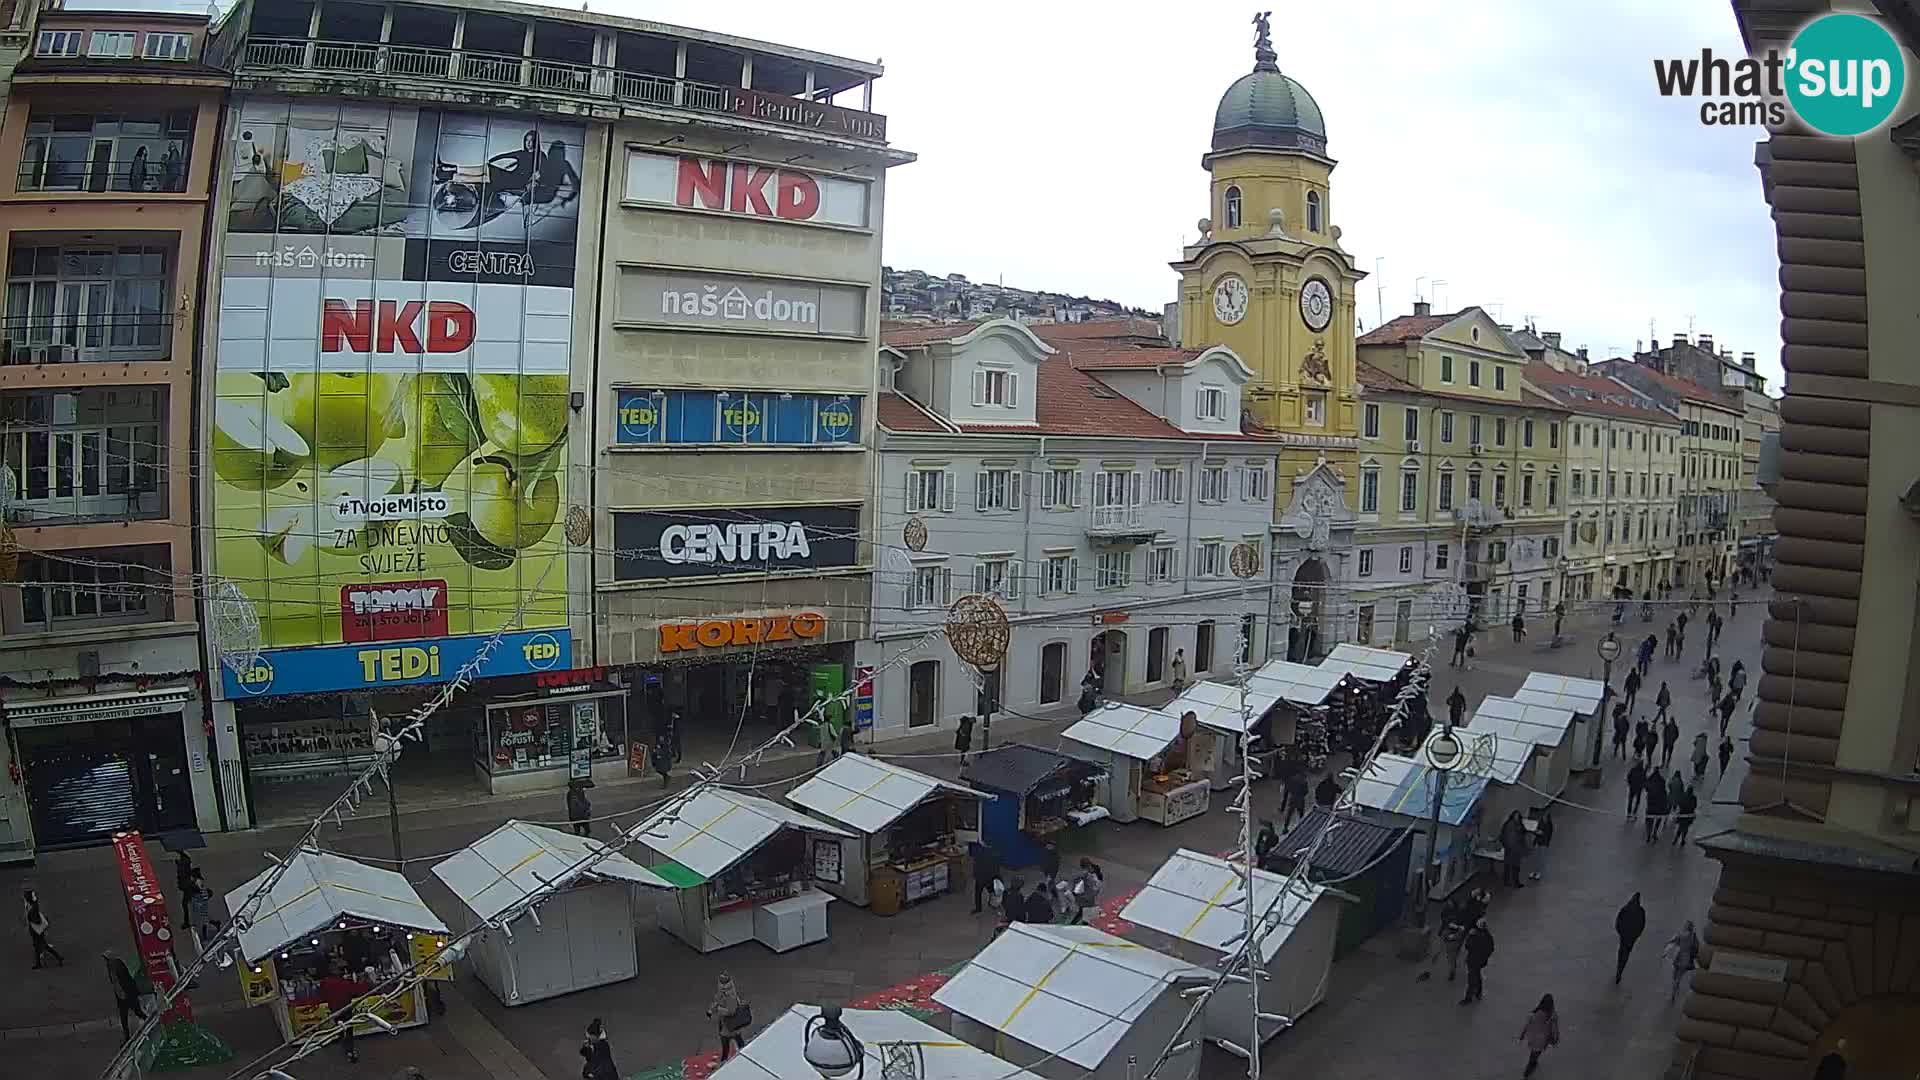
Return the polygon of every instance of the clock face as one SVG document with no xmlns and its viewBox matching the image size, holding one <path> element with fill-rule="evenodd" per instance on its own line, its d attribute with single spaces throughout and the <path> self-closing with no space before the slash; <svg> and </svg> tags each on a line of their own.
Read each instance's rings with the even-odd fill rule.
<svg viewBox="0 0 1920 1080">
<path fill-rule="evenodd" d="M 1216 316 L 1223 324 L 1232 325 L 1239 323 L 1246 314 L 1249 294 L 1247 284 L 1240 278 L 1233 275 L 1226 275 L 1217 282 L 1213 294 L 1213 305 Z"/>
<path fill-rule="evenodd" d="M 1324 330 L 1331 321 L 1333 304 L 1330 288 L 1323 279 L 1316 277 L 1308 280 L 1301 289 L 1300 306 L 1302 317 L 1309 329 L 1318 332 Z"/>
</svg>

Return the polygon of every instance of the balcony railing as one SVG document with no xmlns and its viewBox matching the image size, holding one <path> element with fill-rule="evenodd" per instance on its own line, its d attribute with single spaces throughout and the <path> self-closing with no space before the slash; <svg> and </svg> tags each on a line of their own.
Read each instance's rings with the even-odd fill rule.
<svg viewBox="0 0 1920 1080">
<path fill-rule="evenodd" d="M 16 190 L 21 192 L 156 193 L 185 193 L 188 170 L 186 159 L 159 160 L 148 158 L 112 160 L 101 157 L 88 160 L 43 160 L 22 162 L 17 171 Z"/>
<path fill-rule="evenodd" d="M 421 46 L 253 37 L 246 44 L 242 69 L 316 71 L 480 85 L 521 87 L 538 92 L 593 97 L 751 118 L 867 142 L 886 142 L 886 117 L 810 100 L 737 87 L 706 84 L 680 78 L 530 57 Z"/>
<path fill-rule="evenodd" d="M 37 316 L 0 318 L 0 365 L 12 366 L 84 362 L 131 362 L 168 359 L 171 351 L 173 317 L 168 311 L 117 316 Z"/>
<path fill-rule="evenodd" d="M 163 427 L 158 424 L 115 424 L 59 427 L 0 428 L 0 461 L 13 488 L 6 518 L 14 526 L 109 520 L 127 520 L 165 515 Z"/>
</svg>

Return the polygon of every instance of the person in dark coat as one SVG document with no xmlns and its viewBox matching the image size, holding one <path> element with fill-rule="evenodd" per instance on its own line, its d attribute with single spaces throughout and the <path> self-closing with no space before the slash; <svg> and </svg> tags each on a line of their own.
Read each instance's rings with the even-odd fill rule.
<svg viewBox="0 0 1920 1080">
<path fill-rule="evenodd" d="M 1635 668 L 1628 671 L 1624 681 L 1624 702 L 1630 711 L 1633 707 L 1639 690 L 1642 684 L 1642 680 L 1639 670 Z"/>
<path fill-rule="evenodd" d="M 1628 789 L 1627 816 L 1630 821 L 1637 813 L 1643 796 L 1648 773 L 1646 767 L 1637 754 L 1632 766 L 1628 772 L 1626 780 Z"/>
<path fill-rule="evenodd" d="M 1502 850 L 1503 883 L 1513 888 L 1522 888 L 1521 865 L 1524 860 L 1528 844 L 1528 834 L 1518 810 L 1513 810 L 1499 829 L 1499 839 Z"/>
<path fill-rule="evenodd" d="M 994 882 L 1000 875 L 1000 862 L 997 854 L 990 845 L 975 840 L 971 845 L 973 888 L 973 914 L 981 914 L 983 897 L 992 895 Z"/>
<path fill-rule="evenodd" d="M 1054 919 L 1054 900 L 1051 880 L 1043 880 L 1035 883 L 1025 902 L 1025 922 L 1032 924 L 1050 924 Z"/>
<path fill-rule="evenodd" d="M 24 921 L 29 932 L 33 955 L 33 969 L 43 968 L 43 956 L 51 957 L 58 966 L 64 966 L 64 958 L 49 942 L 47 934 L 50 924 L 44 915 L 36 891 L 30 888 L 23 890 Z"/>
<path fill-rule="evenodd" d="M 1467 700 L 1460 687 L 1456 686 L 1446 700 L 1449 712 L 1450 724 L 1455 727 L 1463 726 L 1464 711 L 1467 704 Z"/>
<path fill-rule="evenodd" d="M 581 1074 L 583 1080 L 619 1080 L 620 1075 L 613 1058 L 602 1020 L 596 1016 L 587 1026 L 585 1038 L 578 1051 L 584 1060 Z"/>
<path fill-rule="evenodd" d="M 1462 945 L 1467 967 L 1467 987 L 1460 1004 L 1466 1004 L 1484 999 L 1483 971 L 1495 949 L 1495 942 L 1485 918 L 1480 918 L 1467 935 Z"/>
<path fill-rule="evenodd" d="M 1731 718 L 1737 707 L 1739 696 L 1737 692 L 1729 690 L 1719 703 L 1720 729 L 1721 734 L 1725 735 L 1730 725 Z"/>
<path fill-rule="evenodd" d="M 1661 767 L 1664 771 L 1669 766 L 1681 733 L 1679 726 L 1674 718 L 1669 716 L 1661 729 L 1662 753 Z"/>
<path fill-rule="evenodd" d="M 1046 841 L 1043 847 L 1042 867 L 1045 881 L 1050 884 L 1058 880 L 1062 861 L 1062 857 L 1055 843 L 1051 841 Z"/>
<path fill-rule="evenodd" d="M 1720 773 L 1724 776 L 1735 750 L 1734 743 L 1730 736 L 1723 735 L 1717 748 Z"/>
<path fill-rule="evenodd" d="M 1670 808 L 1667 785 L 1658 773 L 1647 776 L 1645 786 L 1646 814 L 1645 843 L 1652 844 L 1657 840 L 1663 827 L 1665 818 Z"/>
<path fill-rule="evenodd" d="M 1529 880 L 1539 881 L 1542 877 L 1555 831 L 1555 827 L 1550 807 L 1541 808 L 1537 819 L 1533 837 L 1534 856 L 1533 868 L 1529 875 Z"/>
<path fill-rule="evenodd" d="M 1519 1037 L 1529 1050 L 1529 1057 L 1523 1071 L 1523 1080 L 1535 1072 L 1542 1054 L 1548 1049 L 1560 1043 L 1560 1029 L 1553 994 L 1545 994 L 1525 1023 Z"/>
<path fill-rule="evenodd" d="M 1692 787 L 1688 786 L 1683 788 L 1679 797 L 1674 806 L 1676 829 L 1673 846 L 1679 846 L 1685 843 L 1688 834 L 1697 814 L 1698 799 Z"/>
<path fill-rule="evenodd" d="M 129 1014 L 139 1017 L 144 1022 L 148 1017 L 140 1003 L 140 991 L 131 971 L 126 963 L 115 955 L 111 949 L 103 949 L 101 954 L 104 961 L 115 999 L 124 1041 L 131 1039 Z"/>
<path fill-rule="evenodd" d="M 1635 721 L 1633 736 L 1633 751 L 1636 756 L 1645 756 L 1649 731 L 1649 725 L 1643 718 Z M 1624 705 L 1618 709 L 1618 715 L 1624 717 L 1625 713 Z"/>
<path fill-rule="evenodd" d="M 1625 757 L 1629 734 L 1629 725 L 1625 709 L 1616 708 L 1613 715 L 1612 724 L 1612 744 L 1616 759 Z"/>
<path fill-rule="evenodd" d="M 1330 774 L 1322 779 L 1315 789 L 1315 800 L 1317 805 L 1329 808 L 1334 806 L 1341 793 L 1341 788 Z"/>
<path fill-rule="evenodd" d="M 591 837 L 591 826 L 592 808 L 584 786 L 580 781 L 569 781 L 566 797 L 567 812 L 572 831 L 576 836 Z"/>
<path fill-rule="evenodd" d="M 1284 781 L 1282 815 L 1284 826 L 1290 828 L 1296 819 L 1304 816 L 1309 789 L 1307 774 L 1304 768 L 1296 766 L 1289 771 Z"/>
<path fill-rule="evenodd" d="M 1656 720 L 1663 720 L 1668 716 L 1672 701 L 1672 695 L 1668 683 L 1663 679 L 1655 699 L 1656 708 Z"/>
<path fill-rule="evenodd" d="M 187 851 L 183 850 L 177 853 L 176 862 L 176 886 L 181 898 L 182 921 L 180 925 L 184 928 L 189 925 L 186 916 L 186 908 L 194 891 L 194 875 L 198 870 Z"/>
<path fill-rule="evenodd" d="M 663 729 L 656 734 L 651 750 L 650 758 L 655 771 L 660 775 L 663 788 L 671 786 L 671 774 L 674 763 L 670 734 Z"/>
<path fill-rule="evenodd" d="M 1279 836 L 1271 820 L 1263 820 L 1259 831 L 1255 839 L 1254 846 L 1256 865 L 1264 865 L 1267 855 L 1279 844 Z"/>
<path fill-rule="evenodd" d="M 1637 891 L 1616 914 L 1615 927 L 1618 943 L 1615 984 L 1619 984 L 1637 941 L 1644 932 L 1646 925 L 1646 914 L 1641 902 L 1641 894 Z"/>
</svg>

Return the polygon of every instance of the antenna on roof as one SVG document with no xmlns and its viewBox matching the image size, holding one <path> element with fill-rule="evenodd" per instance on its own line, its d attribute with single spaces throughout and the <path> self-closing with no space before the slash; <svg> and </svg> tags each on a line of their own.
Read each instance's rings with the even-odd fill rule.
<svg viewBox="0 0 1920 1080">
<path fill-rule="evenodd" d="M 1422 294 L 1422 284 L 1428 280 L 1427 276 L 1421 275 L 1415 279 L 1413 300 L 1417 303 L 1423 299 Z"/>
<path fill-rule="evenodd" d="M 1444 287 L 1450 283 L 1447 279 L 1435 279 L 1432 283 L 1432 287 L 1435 307 L 1445 312 L 1446 308 L 1444 298 Z"/>
<path fill-rule="evenodd" d="M 1384 257 L 1376 257 L 1375 263 L 1376 291 L 1376 325 L 1384 325 L 1384 282 L 1383 271 Z"/>
</svg>

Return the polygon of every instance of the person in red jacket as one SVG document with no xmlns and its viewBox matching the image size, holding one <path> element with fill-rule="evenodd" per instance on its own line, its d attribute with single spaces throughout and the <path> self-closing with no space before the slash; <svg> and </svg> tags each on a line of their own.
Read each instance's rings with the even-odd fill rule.
<svg viewBox="0 0 1920 1080">
<path fill-rule="evenodd" d="M 362 982 L 347 975 L 343 966 L 336 964 L 332 971 L 320 980 L 319 989 L 333 1021 L 343 1023 L 341 1040 L 349 1063 L 358 1061 L 353 1028 L 349 1014 L 353 1002 L 366 992 L 366 987 Z"/>
</svg>

